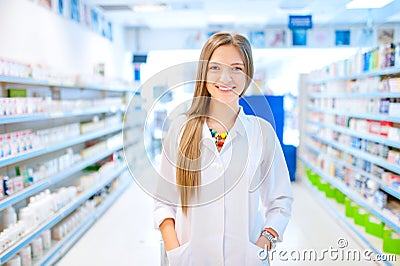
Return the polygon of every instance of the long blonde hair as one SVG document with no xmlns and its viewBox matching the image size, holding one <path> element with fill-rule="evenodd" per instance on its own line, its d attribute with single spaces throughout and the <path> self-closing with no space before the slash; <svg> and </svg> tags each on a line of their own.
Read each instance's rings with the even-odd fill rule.
<svg viewBox="0 0 400 266">
<path fill-rule="evenodd" d="M 235 34 L 224 32 L 220 32 L 211 36 L 206 42 L 201 52 L 198 68 L 193 100 L 191 106 L 186 114 L 188 119 L 180 141 L 177 161 L 176 176 L 176 181 L 179 187 L 183 212 L 187 215 L 187 208 L 190 200 L 196 191 L 196 187 L 201 184 L 201 175 L 200 144 L 202 137 L 202 129 L 207 116 L 211 96 L 206 87 L 206 78 L 209 61 L 214 51 L 219 47 L 225 45 L 232 45 L 236 47 L 240 53 L 244 64 L 244 72 L 246 75 L 246 81 L 245 88 L 240 97 L 245 93 L 253 77 L 254 72 L 253 61 L 250 43 L 245 37 L 239 34 Z"/>
</svg>

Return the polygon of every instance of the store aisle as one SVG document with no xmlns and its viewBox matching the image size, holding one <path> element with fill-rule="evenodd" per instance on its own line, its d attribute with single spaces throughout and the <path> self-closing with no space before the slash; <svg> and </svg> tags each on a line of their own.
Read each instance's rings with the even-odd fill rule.
<svg viewBox="0 0 400 266">
<path fill-rule="evenodd" d="M 156 266 L 160 265 L 160 238 L 158 232 L 153 229 L 152 216 L 152 199 L 134 183 L 130 187 L 111 208 L 70 251 L 59 263 L 58 266 L 83 265 L 95 265 L 100 266 L 104 265 L 135 266 Z M 359 243 L 340 221 L 330 213 L 323 204 L 319 202 L 300 181 L 293 183 L 295 199 L 293 211 L 293 217 L 287 229 L 284 242 L 279 244 L 272 258 L 271 265 L 378 265 L 374 263 L 368 263 L 362 258 L 357 262 L 351 257 L 350 261 L 340 260 L 340 251 L 355 250 L 363 251 L 366 247 Z M 319 258 L 324 254 L 325 258 L 320 261 L 310 261 L 302 256 L 310 257 L 310 250 L 315 250 Z M 347 248 L 340 249 L 337 242 L 341 238 L 348 242 Z M 331 259 L 329 253 L 322 253 L 324 249 L 332 250 Z M 298 253 L 302 257 L 298 260 L 294 260 Z M 339 254 L 339 260 L 334 260 Z"/>
<path fill-rule="evenodd" d="M 59 266 L 84 265 L 94 265 L 98 266 L 107 265 L 129 266 L 138 265 L 160 265 L 160 241 L 159 232 L 153 229 L 152 210 L 153 202 L 151 198 L 146 194 L 132 181 L 132 184 L 125 192 L 103 216 L 81 239 L 58 264 Z"/>
</svg>

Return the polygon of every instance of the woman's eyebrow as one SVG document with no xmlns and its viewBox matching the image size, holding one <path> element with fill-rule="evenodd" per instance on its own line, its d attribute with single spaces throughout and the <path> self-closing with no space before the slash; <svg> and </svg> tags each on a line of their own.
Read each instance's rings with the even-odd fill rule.
<svg viewBox="0 0 400 266">
<path fill-rule="evenodd" d="M 228 65 L 226 64 L 215 61 L 210 61 L 210 64 L 224 65 Z M 234 62 L 236 63 L 231 63 L 230 66 L 237 65 L 243 65 L 244 67 L 244 63 L 238 62 Z"/>
</svg>

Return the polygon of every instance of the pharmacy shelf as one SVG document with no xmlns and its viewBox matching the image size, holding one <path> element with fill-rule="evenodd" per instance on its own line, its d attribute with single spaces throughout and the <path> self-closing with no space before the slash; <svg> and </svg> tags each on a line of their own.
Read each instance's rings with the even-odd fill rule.
<svg viewBox="0 0 400 266">
<path fill-rule="evenodd" d="M 113 133 L 117 131 L 121 131 L 123 126 L 124 125 L 120 124 L 119 125 L 85 134 L 73 139 L 61 141 L 59 144 L 55 144 L 46 148 L 42 148 L 34 151 L 23 153 L 23 154 L 4 159 L 0 160 L 0 168 L 8 165 L 16 163 L 33 158 L 39 156 L 59 150 L 81 143 L 107 135 Z"/>
<path fill-rule="evenodd" d="M 119 184 L 119 187 L 107 197 L 103 203 L 90 215 L 85 219 L 81 225 L 71 232 L 63 239 L 59 241 L 53 241 L 51 249 L 44 254 L 43 257 L 36 261 L 34 261 L 33 265 L 53 265 L 72 248 L 75 244 L 93 225 L 110 207 L 124 192 L 130 185 L 130 182 L 124 182 L 123 184 Z"/>
<path fill-rule="evenodd" d="M 373 120 L 380 121 L 387 121 L 396 123 L 400 123 L 400 117 L 391 116 L 380 114 L 356 113 L 358 112 L 355 112 L 345 111 L 334 109 L 326 109 L 314 107 L 307 107 L 308 110 L 311 111 L 329 114 L 341 115 L 342 116 L 353 117 L 357 118 Z"/>
<path fill-rule="evenodd" d="M 334 81 L 347 80 L 354 80 L 362 78 L 377 76 L 381 76 L 397 74 L 400 72 L 400 68 L 398 67 L 392 67 L 383 69 L 376 70 L 363 72 L 361 73 L 348 75 L 344 76 L 334 77 L 328 77 L 324 79 L 312 81 L 308 83 L 310 84 L 314 84 L 316 85 Z"/>
<path fill-rule="evenodd" d="M 350 230 L 358 236 L 374 253 L 382 256 L 384 254 L 383 253 L 379 251 L 372 242 L 368 240 L 366 236 L 362 233 L 355 227 L 354 223 L 351 222 L 341 213 L 338 210 L 323 194 L 310 184 L 310 182 L 306 180 L 306 179 L 303 175 L 300 179 L 301 181 L 313 195 L 314 196 L 315 196 L 331 210 L 339 220 L 346 224 L 350 229 Z M 387 261 L 382 261 L 385 265 L 390 266 L 391 266 L 394 265 Z"/>
<path fill-rule="evenodd" d="M 346 127 L 325 123 L 313 121 L 310 120 L 306 123 L 316 125 L 322 127 L 331 129 L 337 132 L 356 137 L 383 144 L 389 146 L 394 147 L 400 149 L 400 141 L 394 141 L 382 136 L 366 133 L 361 133 Z"/>
<path fill-rule="evenodd" d="M 98 90 L 105 91 L 124 92 L 128 92 L 133 90 L 132 88 L 128 88 L 125 86 L 121 86 L 97 84 L 77 84 L 65 83 L 67 84 L 50 82 L 45 80 L 38 80 L 31 78 L 27 78 L 7 76 L 0 76 L 0 83 L 17 84 L 36 86 L 50 87 L 71 88 L 81 89 Z"/>
<path fill-rule="evenodd" d="M 68 84 L 56 83 L 52 83 L 48 81 L 44 80 L 39 80 L 31 78 L 16 77 L 10 76 L 0 76 L 0 83 L 20 84 L 29 85 L 35 85 L 39 86 L 54 87 L 72 88 L 76 88 L 78 87 L 74 85 L 69 83 Z"/>
<path fill-rule="evenodd" d="M 40 181 L 12 195 L 5 198 L 0 201 L 0 211 L 20 201 L 41 191 L 60 181 L 73 174 L 95 163 L 121 149 L 122 149 L 122 145 L 115 148 L 104 152 L 93 157 L 87 160 L 82 161 L 76 164 L 49 178 Z"/>
<path fill-rule="evenodd" d="M 334 161 L 336 164 L 345 166 L 345 167 L 362 175 L 370 179 L 375 181 L 380 187 L 383 190 L 387 193 L 397 198 L 398 199 L 400 199 L 400 191 L 397 190 L 389 186 L 382 183 L 382 181 L 371 174 L 366 172 L 359 168 L 349 164 L 346 162 L 333 156 L 329 155 L 324 152 L 324 155 L 330 158 L 330 160 Z M 323 153 L 312 146 L 305 143 L 305 147 L 312 152 L 316 154 L 318 154 Z"/>
<path fill-rule="evenodd" d="M 46 221 L 41 224 L 38 228 L 36 228 L 6 250 L 0 254 L 0 263 L 4 263 L 11 258 L 38 236 L 44 231 L 51 228 L 71 213 L 101 189 L 113 180 L 119 176 L 122 172 L 126 170 L 126 166 L 125 165 L 115 171 L 109 176 L 92 189 L 86 191 L 73 202 L 65 207 L 58 211 L 53 215 Z"/>
<path fill-rule="evenodd" d="M 336 178 L 329 175 L 324 172 L 318 167 L 315 166 L 302 156 L 300 156 L 300 160 L 306 165 L 313 171 L 323 178 L 332 185 L 338 189 L 348 197 L 366 210 L 373 214 L 387 225 L 393 229 L 398 233 L 400 233 L 400 222 L 395 222 L 390 219 L 382 212 L 371 205 L 359 195 L 354 191 L 349 188 L 344 184 Z"/>
<path fill-rule="evenodd" d="M 14 123 L 29 122 L 33 121 L 42 120 L 65 118 L 80 116 L 90 115 L 102 113 L 113 113 L 122 112 L 126 109 L 123 107 L 110 106 L 106 107 L 92 108 L 88 108 L 85 110 L 77 110 L 53 113 L 34 114 L 30 115 L 20 115 L 5 117 L 0 117 L 0 124 L 7 124 Z"/>
<path fill-rule="evenodd" d="M 122 87 L 120 86 L 107 85 L 89 84 L 82 84 L 78 86 L 84 89 L 95 90 L 109 91 L 120 92 L 128 92 L 133 91 L 133 88 Z"/>
<path fill-rule="evenodd" d="M 400 166 L 387 162 L 387 160 L 383 159 L 383 158 L 368 154 L 368 153 L 352 148 L 350 148 L 344 145 L 337 143 L 338 142 L 328 140 L 320 137 L 314 134 L 309 134 L 309 136 L 320 141 L 321 142 L 348 153 L 363 159 L 380 166 L 394 172 L 394 173 L 399 174 L 400 174 Z"/>
<path fill-rule="evenodd" d="M 362 98 L 400 98 L 400 92 L 382 92 L 362 93 L 358 93 L 354 92 L 352 93 L 348 93 L 342 92 L 344 93 L 310 93 L 309 96 L 311 98 Z"/>
</svg>

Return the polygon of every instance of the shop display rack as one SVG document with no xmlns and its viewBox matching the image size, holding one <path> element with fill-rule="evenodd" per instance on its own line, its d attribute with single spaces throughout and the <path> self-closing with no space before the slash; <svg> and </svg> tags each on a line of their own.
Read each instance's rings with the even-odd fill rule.
<svg viewBox="0 0 400 266">
<path fill-rule="evenodd" d="M 307 165 L 310 169 L 322 177 L 332 185 L 337 188 L 349 198 L 373 214 L 378 218 L 395 230 L 396 232 L 400 233 L 400 225 L 394 222 L 390 219 L 386 217 L 384 213 L 383 213 L 378 209 L 371 205 L 364 199 L 354 191 L 347 187 L 338 180 L 322 171 L 320 168 L 316 167 L 305 158 L 301 157 L 302 162 Z"/>
<path fill-rule="evenodd" d="M 72 84 L 69 82 L 64 84 L 61 82 L 58 83 L 45 80 L 39 80 L 31 78 L 18 77 L 6 76 L 0 76 L 0 83 L 15 84 L 22 84 L 28 86 L 37 86 L 50 87 L 71 88 L 75 88 L 91 90 L 111 91 L 120 92 L 128 92 L 132 90 L 132 88 L 126 86 L 97 84 L 79 84 L 81 83 Z"/>
<path fill-rule="evenodd" d="M 306 122 L 309 124 L 313 124 L 320 127 L 332 129 L 332 130 L 343 134 L 360 138 L 368 140 L 386 145 L 400 149 L 400 142 L 398 141 L 391 140 L 387 138 L 378 135 L 368 134 L 356 131 L 345 127 L 332 124 L 325 123 L 309 120 Z"/>
<path fill-rule="evenodd" d="M 77 116 L 83 116 L 99 114 L 104 113 L 113 113 L 122 112 L 126 109 L 122 106 L 123 107 L 110 106 L 112 107 L 105 107 L 89 108 L 82 110 L 78 110 L 68 111 L 53 113 L 44 113 L 28 115 L 22 115 L 7 117 L 0 117 L 0 124 L 6 124 L 26 122 L 36 121 L 41 120 L 56 119 L 60 119 L 72 117 Z"/>
<path fill-rule="evenodd" d="M 89 133 L 85 134 L 73 139 L 67 140 L 58 144 L 55 144 L 48 147 L 24 153 L 23 154 L 0 160 L 0 167 L 2 167 L 19 162 L 43 155 L 59 150 L 81 143 L 101 137 L 115 132 L 120 132 L 122 129 L 122 123 L 120 125 Z"/>
<path fill-rule="evenodd" d="M 400 73 L 400 67 L 396 66 L 392 67 L 374 70 L 361 72 L 360 73 L 344 75 L 340 76 L 321 78 L 323 79 L 311 80 L 310 79 L 309 84 L 313 85 L 317 85 L 325 83 L 337 81 L 342 80 L 352 80 L 370 77 L 375 76 L 382 76 L 395 75 L 399 73 Z"/>
<path fill-rule="evenodd" d="M 53 241 L 51 249 L 46 252 L 39 260 L 34 261 L 33 265 L 52 265 L 57 262 L 60 258 L 70 250 L 73 246 L 91 227 L 109 208 L 128 187 L 129 187 L 131 178 L 120 183 L 117 189 L 110 194 L 101 205 L 82 222 L 79 226 L 60 241 Z"/>
<path fill-rule="evenodd" d="M 393 164 L 382 158 L 374 155 L 371 155 L 366 152 L 361 151 L 353 148 L 350 148 L 344 145 L 337 142 L 328 140 L 324 138 L 318 136 L 314 134 L 310 134 L 309 136 L 325 144 L 347 153 L 368 161 L 375 164 L 392 171 L 398 174 L 400 174 L 400 165 Z"/>
<path fill-rule="evenodd" d="M 372 92 L 370 93 L 311 93 L 308 95 L 312 98 L 400 98 L 400 93 L 394 92 Z"/>
<path fill-rule="evenodd" d="M 390 116 L 382 114 L 370 114 L 354 112 L 350 112 L 334 109 L 325 109 L 313 107 L 307 107 L 308 111 L 314 112 L 318 112 L 328 114 L 332 114 L 336 115 L 347 116 L 356 118 L 367 119 L 378 121 L 386 121 L 391 122 L 400 123 L 400 117 Z"/>
<path fill-rule="evenodd" d="M 69 82 L 55 82 L 18 77 L 0 76 L 0 97 L 7 98 L 9 89 L 22 88 L 26 90 L 47 91 L 45 97 L 49 97 L 49 91 L 52 99 L 59 100 L 65 95 L 67 100 L 71 102 L 71 95 L 74 90 L 79 90 L 79 100 L 97 101 L 93 99 L 112 101 L 110 105 L 97 103 L 92 107 L 86 107 L 79 109 L 73 109 L 69 111 L 47 112 L 7 116 L 0 114 L 0 134 L 6 134 L 19 130 L 31 129 L 32 125 L 41 129 L 51 128 L 55 121 L 59 124 L 65 121 L 65 125 L 72 121 L 87 122 L 94 118 L 105 117 L 116 114 L 121 114 L 126 111 L 126 104 L 132 99 L 136 100 L 132 109 L 138 112 L 143 112 L 141 105 L 143 101 L 139 92 L 128 86 L 108 84 L 73 84 Z M 104 128 L 98 129 L 55 143 L 48 144 L 33 150 L 0 159 L 0 176 L 10 174 L 17 164 L 33 164 L 44 161 L 42 158 L 51 158 L 53 153 L 59 153 L 66 149 L 73 148 L 75 153 L 81 151 L 87 142 L 92 143 L 109 138 L 113 138 L 112 144 L 101 151 L 89 156 L 85 156 L 79 161 L 18 191 L 7 196 L 0 200 L 0 212 L 14 205 L 17 210 L 31 197 L 39 194 L 45 190 L 63 186 L 74 180 L 79 172 L 113 155 L 122 152 L 124 148 L 122 143 L 123 133 L 125 118 L 119 123 L 106 124 Z M 37 227 L 24 233 L 24 235 L 0 254 L 0 265 L 11 259 L 45 231 L 50 229 L 76 210 L 90 198 L 118 178 L 117 186 L 93 212 L 76 228 L 60 241 L 52 240 L 52 247 L 39 258 L 33 261 L 34 265 L 48 265 L 60 259 L 72 247 L 131 184 L 128 172 L 124 160 L 118 169 L 114 169 L 95 186 L 79 194 L 75 200 L 52 215 Z M 138 121 L 129 121 L 125 128 L 140 128 L 144 122 L 138 117 Z M 133 136 L 129 136 L 128 140 L 125 149 L 135 143 Z M 115 143 L 115 137 L 122 138 L 120 143 Z M 114 104 L 116 99 L 123 104 Z M 34 97 L 42 97 L 40 95 L 30 94 Z M 134 161 L 135 155 L 130 155 Z M 25 126 L 26 122 L 30 126 Z"/>
<path fill-rule="evenodd" d="M 38 228 L 36 228 L 30 233 L 26 235 L 19 241 L 5 251 L 0 254 L 0 263 L 4 263 L 17 253 L 24 247 L 29 244 L 32 240 L 39 236 L 42 232 L 52 227 L 63 219 L 76 209 L 101 189 L 113 180 L 119 176 L 127 167 L 123 166 L 93 188 L 88 191 L 83 192 L 76 200 L 58 211 L 53 215 L 46 221 L 41 224 Z"/>
<path fill-rule="evenodd" d="M 368 173 L 363 170 L 343 161 L 332 156 L 324 155 L 328 156 L 330 160 L 334 161 L 337 165 L 342 165 L 351 170 L 369 178 L 369 179 L 373 180 L 379 184 L 380 188 L 386 192 L 387 193 L 397 198 L 398 199 L 400 199 L 400 191 L 382 183 L 381 180 L 369 173 Z M 308 144 L 305 144 L 305 147 L 309 150 L 317 155 L 321 153 L 321 151 L 312 146 Z"/>
<path fill-rule="evenodd" d="M 356 226 L 357 222 L 353 222 L 337 210 L 345 208 L 338 203 L 332 204 L 328 201 L 337 193 L 342 205 L 345 200 L 366 211 L 367 215 L 378 219 L 386 231 L 400 235 L 400 216 L 394 214 L 399 209 L 387 209 L 394 206 L 383 207 L 364 194 L 366 192 L 356 190 L 352 183 L 355 179 L 343 180 L 343 174 L 338 170 L 345 169 L 345 178 L 364 177 L 360 180 L 370 180 L 377 185 L 376 189 L 384 194 L 396 207 L 400 202 L 400 188 L 394 184 L 382 179 L 383 173 L 395 176 L 400 176 L 400 161 L 397 157 L 400 151 L 399 130 L 400 114 L 396 111 L 400 100 L 400 91 L 397 87 L 397 81 L 400 76 L 400 70 L 398 66 L 374 70 L 364 70 L 357 74 L 344 74 L 349 71 L 349 66 L 362 65 L 353 58 L 347 61 L 337 62 L 320 70 L 301 77 L 299 97 L 302 116 L 300 118 L 300 142 L 298 159 L 300 166 L 297 173 L 301 180 L 331 208 L 376 254 L 392 253 L 400 256 L 398 247 L 400 243 L 396 236 L 388 237 L 382 232 L 371 244 L 369 232 L 364 227 Z M 377 124 L 390 124 L 395 133 L 390 137 L 386 134 L 377 133 L 369 128 L 371 121 Z M 370 153 L 366 146 L 357 146 L 352 142 L 357 140 L 361 141 L 362 145 L 374 145 L 384 151 L 378 155 Z M 385 101 L 392 103 L 392 112 L 367 104 L 374 102 Z M 351 127 L 350 122 L 354 120 L 368 126 L 361 131 Z M 358 105 L 365 101 L 368 112 L 351 105 L 354 99 Z M 370 77 L 380 85 L 373 87 L 369 81 Z M 390 151 L 395 159 L 383 156 Z M 367 183 L 359 185 L 368 188 L 367 181 L 360 181 Z M 336 70 L 338 69 L 345 69 L 344 73 Z M 314 174 L 318 180 L 313 183 Z M 391 265 L 388 261 L 385 265 Z M 367 164 L 372 168 L 365 167 Z M 354 148 L 349 142 L 355 145 Z"/>
<path fill-rule="evenodd" d="M 359 237 L 363 242 L 367 244 L 368 248 L 374 252 L 374 253 L 379 255 L 383 255 L 383 253 L 374 246 L 368 239 L 366 235 L 362 233 L 357 229 L 356 230 L 355 225 L 340 212 L 337 207 L 341 207 L 340 206 L 332 201 L 330 201 L 326 198 L 324 194 L 323 194 L 315 188 L 308 182 L 306 180 L 302 179 L 302 183 L 321 201 L 336 215 L 339 219 L 355 233 L 357 237 Z M 388 261 L 382 261 L 383 264 L 389 266 L 393 266 L 393 264 Z"/>
<path fill-rule="evenodd" d="M 122 145 L 98 155 L 86 160 L 82 161 L 55 175 L 49 178 L 40 181 L 26 188 L 21 191 L 11 195 L 7 197 L 0 201 L 0 211 L 6 208 L 11 205 L 12 205 L 41 191 L 77 172 L 95 163 L 121 149 Z"/>
</svg>

